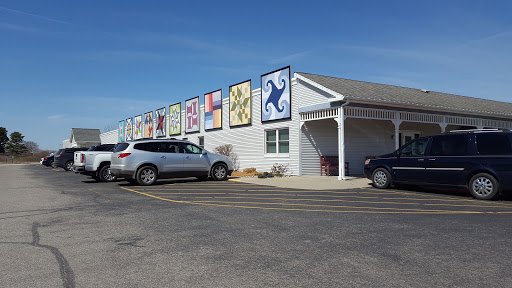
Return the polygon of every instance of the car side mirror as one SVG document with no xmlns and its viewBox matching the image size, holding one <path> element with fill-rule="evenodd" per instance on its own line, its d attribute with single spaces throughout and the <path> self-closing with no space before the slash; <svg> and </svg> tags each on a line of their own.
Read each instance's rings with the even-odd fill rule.
<svg viewBox="0 0 512 288">
<path fill-rule="evenodd" d="M 206 155 L 207 153 L 207 151 L 203 149 L 202 151 L 202 155 Z"/>
<path fill-rule="evenodd" d="M 395 156 L 399 158 L 401 155 L 400 151 L 398 149 L 395 153 Z"/>
</svg>

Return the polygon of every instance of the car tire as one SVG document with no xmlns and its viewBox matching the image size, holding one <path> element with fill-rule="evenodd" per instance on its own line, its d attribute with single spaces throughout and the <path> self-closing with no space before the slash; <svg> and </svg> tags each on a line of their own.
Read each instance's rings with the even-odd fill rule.
<svg viewBox="0 0 512 288">
<path fill-rule="evenodd" d="M 148 186 L 154 184 L 157 179 L 157 172 L 155 168 L 151 166 L 145 166 L 140 168 L 137 172 L 136 177 L 137 182 L 139 185 Z"/>
<path fill-rule="evenodd" d="M 70 171 L 73 169 L 73 161 L 67 161 L 64 166 L 63 168 L 65 169 L 63 170 Z"/>
<path fill-rule="evenodd" d="M 116 176 L 111 174 L 110 167 L 110 165 L 105 165 L 101 167 L 98 177 L 101 182 L 112 182 L 116 180 L 117 180 L 117 178 Z"/>
<path fill-rule="evenodd" d="M 215 165 L 214 165 L 211 171 L 211 175 L 213 179 L 217 181 L 221 181 L 226 179 L 228 175 L 227 175 L 228 173 L 226 165 L 222 164 L 217 164 Z"/>
<path fill-rule="evenodd" d="M 478 173 L 471 178 L 468 184 L 468 188 L 472 196 L 477 199 L 484 200 L 490 200 L 494 199 L 498 196 L 499 192 L 499 184 L 495 177 L 487 173 Z"/>
<path fill-rule="evenodd" d="M 52 168 L 56 168 L 54 166 L 54 161 L 52 161 L 47 165 L 45 165 Z"/>
<path fill-rule="evenodd" d="M 372 179 L 373 186 L 380 189 L 384 189 L 389 187 L 391 183 L 391 176 L 387 169 L 383 168 L 377 168 L 372 174 Z"/>
</svg>

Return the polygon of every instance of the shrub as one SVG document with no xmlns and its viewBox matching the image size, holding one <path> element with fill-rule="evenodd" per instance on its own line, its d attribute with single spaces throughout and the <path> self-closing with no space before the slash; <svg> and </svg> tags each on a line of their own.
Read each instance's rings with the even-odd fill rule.
<svg viewBox="0 0 512 288">
<path fill-rule="evenodd" d="M 271 173 L 274 175 L 279 174 L 283 175 L 284 173 L 285 175 L 287 171 L 288 173 L 288 164 L 282 164 L 276 163 L 272 166 L 271 171 Z"/>
<path fill-rule="evenodd" d="M 243 171 L 243 173 L 254 173 L 256 172 L 256 168 L 245 168 Z"/>
</svg>

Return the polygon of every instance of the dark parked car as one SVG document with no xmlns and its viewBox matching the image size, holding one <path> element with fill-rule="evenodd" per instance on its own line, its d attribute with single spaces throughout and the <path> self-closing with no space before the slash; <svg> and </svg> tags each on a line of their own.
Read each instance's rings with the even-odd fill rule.
<svg viewBox="0 0 512 288">
<path fill-rule="evenodd" d="M 366 177 L 372 180 L 374 186 L 378 188 L 386 188 L 394 184 L 405 184 L 447 186 L 467 188 L 474 198 L 487 200 L 496 198 L 501 192 L 512 189 L 512 134 L 509 130 L 485 129 L 455 131 L 445 134 L 418 138 L 406 144 L 395 152 L 367 160 L 364 167 L 364 173 Z"/>
<path fill-rule="evenodd" d="M 49 167 L 55 167 L 53 166 L 54 164 L 54 158 L 55 154 L 53 154 L 48 156 L 47 156 L 43 158 L 43 160 L 41 164 Z"/>
<path fill-rule="evenodd" d="M 54 161 L 54 166 L 57 167 L 61 167 L 67 171 L 71 171 L 73 166 L 74 158 L 74 152 L 77 151 L 85 151 L 89 149 L 90 148 L 66 148 L 60 150 L 55 154 Z"/>
</svg>

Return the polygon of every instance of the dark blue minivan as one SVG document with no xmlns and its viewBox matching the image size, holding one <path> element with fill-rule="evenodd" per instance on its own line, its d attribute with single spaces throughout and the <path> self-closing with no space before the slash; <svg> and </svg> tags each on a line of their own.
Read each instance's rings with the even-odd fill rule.
<svg viewBox="0 0 512 288">
<path fill-rule="evenodd" d="M 376 188 L 386 188 L 394 184 L 402 184 L 447 186 L 467 188 L 473 196 L 478 199 L 488 200 L 496 198 L 501 192 L 512 189 L 512 132 L 505 129 L 477 129 L 475 130 L 458 130 L 445 134 L 418 138 L 404 145 L 399 149 L 392 153 L 380 156 L 375 159 L 366 160 L 364 171 L 365 176 L 370 179 Z"/>
</svg>

